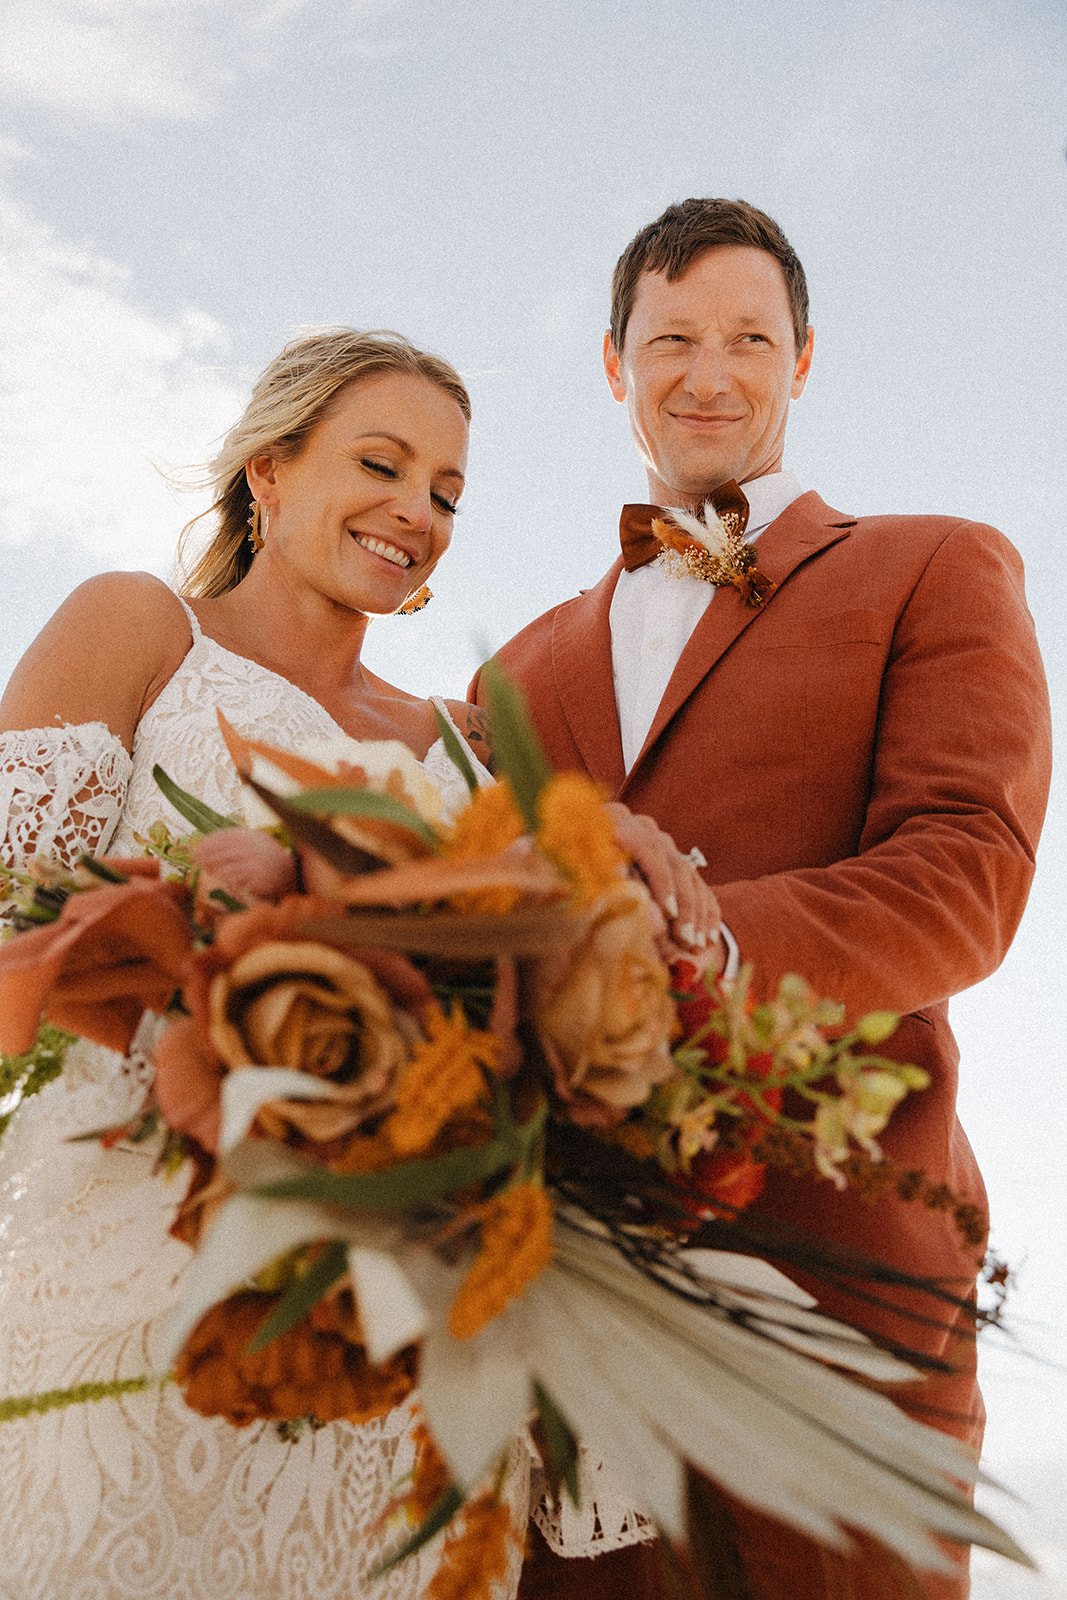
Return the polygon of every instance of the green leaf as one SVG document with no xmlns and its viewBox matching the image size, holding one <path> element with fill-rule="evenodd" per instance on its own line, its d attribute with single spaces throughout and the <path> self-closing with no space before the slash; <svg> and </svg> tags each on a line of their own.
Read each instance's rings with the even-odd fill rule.
<svg viewBox="0 0 1067 1600">
<path fill-rule="evenodd" d="M 533 1396 L 540 1418 L 550 1459 L 550 1465 L 556 1477 L 563 1482 L 572 1502 L 577 1508 L 580 1504 L 578 1470 L 578 1443 L 573 1431 L 549 1394 L 538 1381 L 533 1382 Z"/>
<path fill-rule="evenodd" d="M 226 910 L 233 913 L 248 909 L 246 904 L 221 888 L 216 888 L 210 891 L 207 898 L 220 904 Z"/>
<path fill-rule="evenodd" d="M 433 709 L 438 730 L 448 755 L 462 776 L 472 796 L 479 787 L 471 762 L 463 743 L 447 718 L 443 715 L 438 706 L 434 705 Z"/>
<path fill-rule="evenodd" d="M 442 1157 L 409 1161 L 386 1171 L 363 1174 L 341 1174 L 317 1170 L 253 1188 L 247 1191 L 258 1198 L 301 1199 L 384 1212 L 403 1210 L 441 1197 L 468 1184 L 483 1181 L 515 1163 L 523 1155 L 520 1139 L 510 1132 L 478 1148 L 459 1149 Z"/>
<path fill-rule="evenodd" d="M 165 797 L 184 818 L 200 833 L 211 833 L 220 829 L 240 826 L 231 818 L 222 816 L 183 789 L 158 764 L 153 767 L 153 778 Z"/>
<path fill-rule="evenodd" d="M 541 791 L 552 775 L 531 722 L 521 692 L 491 659 L 481 668 L 481 679 L 485 687 L 496 773 L 508 779 L 529 831 L 535 834 L 539 824 L 537 804 Z"/>
<path fill-rule="evenodd" d="M 382 820 L 405 828 L 429 845 L 436 847 L 437 841 L 434 831 L 412 808 L 391 796 L 364 789 L 328 788 L 319 790 L 308 790 L 285 797 L 289 809 L 314 815 L 347 815 Z"/>
<path fill-rule="evenodd" d="M 347 1270 L 347 1250 L 341 1241 L 334 1240 L 329 1242 L 306 1274 L 292 1284 L 272 1313 L 264 1322 L 247 1346 L 247 1353 L 256 1353 L 297 1324 Z"/>
<path fill-rule="evenodd" d="M 288 801 L 253 779 L 245 779 L 246 783 L 277 816 L 292 839 L 309 847 L 340 872 L 355 876 L 384 869 L 389 865 L 383 858 L 352 844 L 333 831 L 328 824 L 307 813 L 296 810 Z"/>
<path fill-rule="evenodd" d="M 129 881 L 127 877 L 91 855 L 83 852 L 78 858 L 77 865 L 104 882 L 114 884 L 123 884 Z"/>
<path fill-rule="evenodd" d="M 457 1486 L 451 1485 L 439 1497 L 418 1529 L 389 1556 L 375 1566 L 368 1575 L 369 1582 L 375 1580 L 397 1566 L 420 1549 L 444 1527 L 464 1504 L 465 1496 Z"/>
</svg>

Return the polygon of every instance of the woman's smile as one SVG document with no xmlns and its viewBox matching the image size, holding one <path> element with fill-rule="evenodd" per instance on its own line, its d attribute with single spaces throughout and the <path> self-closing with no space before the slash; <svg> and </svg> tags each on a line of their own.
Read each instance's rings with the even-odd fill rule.
<svg viewBox="0 0 1067 1600">
<path fill-rule="evenodd" d="M 367 535 L 352 531 L 352 536 L 361 547 L 399 567 L 406 568 L 414 563 L 411 555 L 395 546 L 371 535 Z"/>
</svg>

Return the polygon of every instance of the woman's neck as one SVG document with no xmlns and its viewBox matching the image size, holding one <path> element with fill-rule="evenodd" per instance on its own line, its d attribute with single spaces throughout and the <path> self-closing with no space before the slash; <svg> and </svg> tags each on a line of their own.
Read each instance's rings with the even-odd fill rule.
<svg viewBox="0 0 1067 1600">
<path fill-rule="evenodd" d="M 275 585 L 255 585 L 252 571 L 239 587 L 220 597 L 191 603 L 204 634 L 221 646 L 283 677 L 317 701 L 347 733 L 357 738 L 399 738 L 421 758 L 437 737 L 432 708 L 426 701 L 385 682 L 367 668 L 360 657 L 370 616 L 340 606 L 319 595 L 292 595 Z"/>
</svg>

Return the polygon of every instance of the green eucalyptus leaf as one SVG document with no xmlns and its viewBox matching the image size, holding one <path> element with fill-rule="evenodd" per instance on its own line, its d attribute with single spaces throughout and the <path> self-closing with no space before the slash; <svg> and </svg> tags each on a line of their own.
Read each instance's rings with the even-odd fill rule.
<svg viewBox="0 0 1067 1600">
<path fill-rule="evenodd" d="M 221 829 L 239 826 L 232 818 L 222 816 L 180 787 L 159 764 L 153 766 L 153 776 L 157 785 L 167 800 L 198 832 L 207 834 Z"/>
<path fill-rule="evenodd" d="M 248 1192 L 259 1198 L 300 1199 L 373 1211 L 399 1211 L 440 1198 L 468 1184 L 483 1181 L 512 1165 L 522 1156 L 522 1146 L 510 1132 L 480 1147 L 460 1149 L 441 1157 L 408 1161 L 385 1171 L 361 1174 L 341 1174 L 318 1170 L 256 1187 Z"/>
<path fill-rule="evenodd" d="M 368 1575 L 369 1581 L 374 1581 L 397 1566 L 420 1549 L 444 1527 L 464 1504 L 465 1496 L 457 1486 L 451 1484 L 439 1497 L 417 1530 L 384 1560 L 376 1565 Z"/>
<path fill-rule="evenodd" d="M 447 718 L 443 715 L 438 706 L 434 705 L 435 719 L 439 733 L 449 757 L 462 776 L 472 796 L 479 787 L 471 761 L 463 743 Z"/>
<path fill-rule="evenodd" d="M 123 884 L 129 881 L 125 875 L 87 853 L 83 853 L 78 858 L 77 865 L 105 883 L 118 884 Z"/>
<path fill-rule="evenodd" d="M 247 1353 L 256 1353 L 300 1322 L 303 1318 L 347 1270 L 347 1253 L 345 1245 L 341 1241 L 333 1240 L 328 1243 L 306 1274 L 294 1281 L 269 1317 L 264 1322 L 247 1346 Z"/>
<path fill-rule="evenodd" d="M 540 1418 L 553 1472 L 566 1488 L 572 1502 L 577 1508 L 580 1504 L 578 1469 L 578 1442 L 571 1428 L 551 1397 L 538 1380 L 533 1381 L 533 1396 Z"/>
<path fill-rule="evenodd" d="M 391 796 L 367 789 L 328 788 L 316 790 L 307 790 L 285 797 L 287 806 L 294 811 L 317 815 L 364 817 L 388 822 L 406 829 L 427 844 L 436 847 L 437 841 L 434 831 L 411 807 Z"/>
<path fill-rule="evenodd" d="M 552 775 L 519 689 L 491 659 L 481 668 L 481 680 L 485 686 L 496 774 L 508 779 L 529 831 L 535 833 L 539 824 L 537 804 L 541 791 Z"/>
</svg>

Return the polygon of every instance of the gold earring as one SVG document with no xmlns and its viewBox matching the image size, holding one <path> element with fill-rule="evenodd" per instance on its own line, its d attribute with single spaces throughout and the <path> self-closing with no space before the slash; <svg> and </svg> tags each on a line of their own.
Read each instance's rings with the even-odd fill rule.
<svg viewBox="0 0 1067 1600">
<path fill-rule="evenodd" d="M 254 555 L 258 553 L 263 547 L 265 542 L 266 526 L 261 529 L 261 503 L 257 500 L 253 502 L 251 514 L 248 519 L 249 523 L 248 539 Z M 265 525 L 270 513 L 266 513 L 262 520 Z"/>
<path fill-rule="evenodd" d="M 432 592 L 427 585 L 423 585 L 420 589 L 411 595 L 398 609 L 398 614 L 405 615 L 411 615 L 425 608 L 433 597 Z"/>
</svg>

